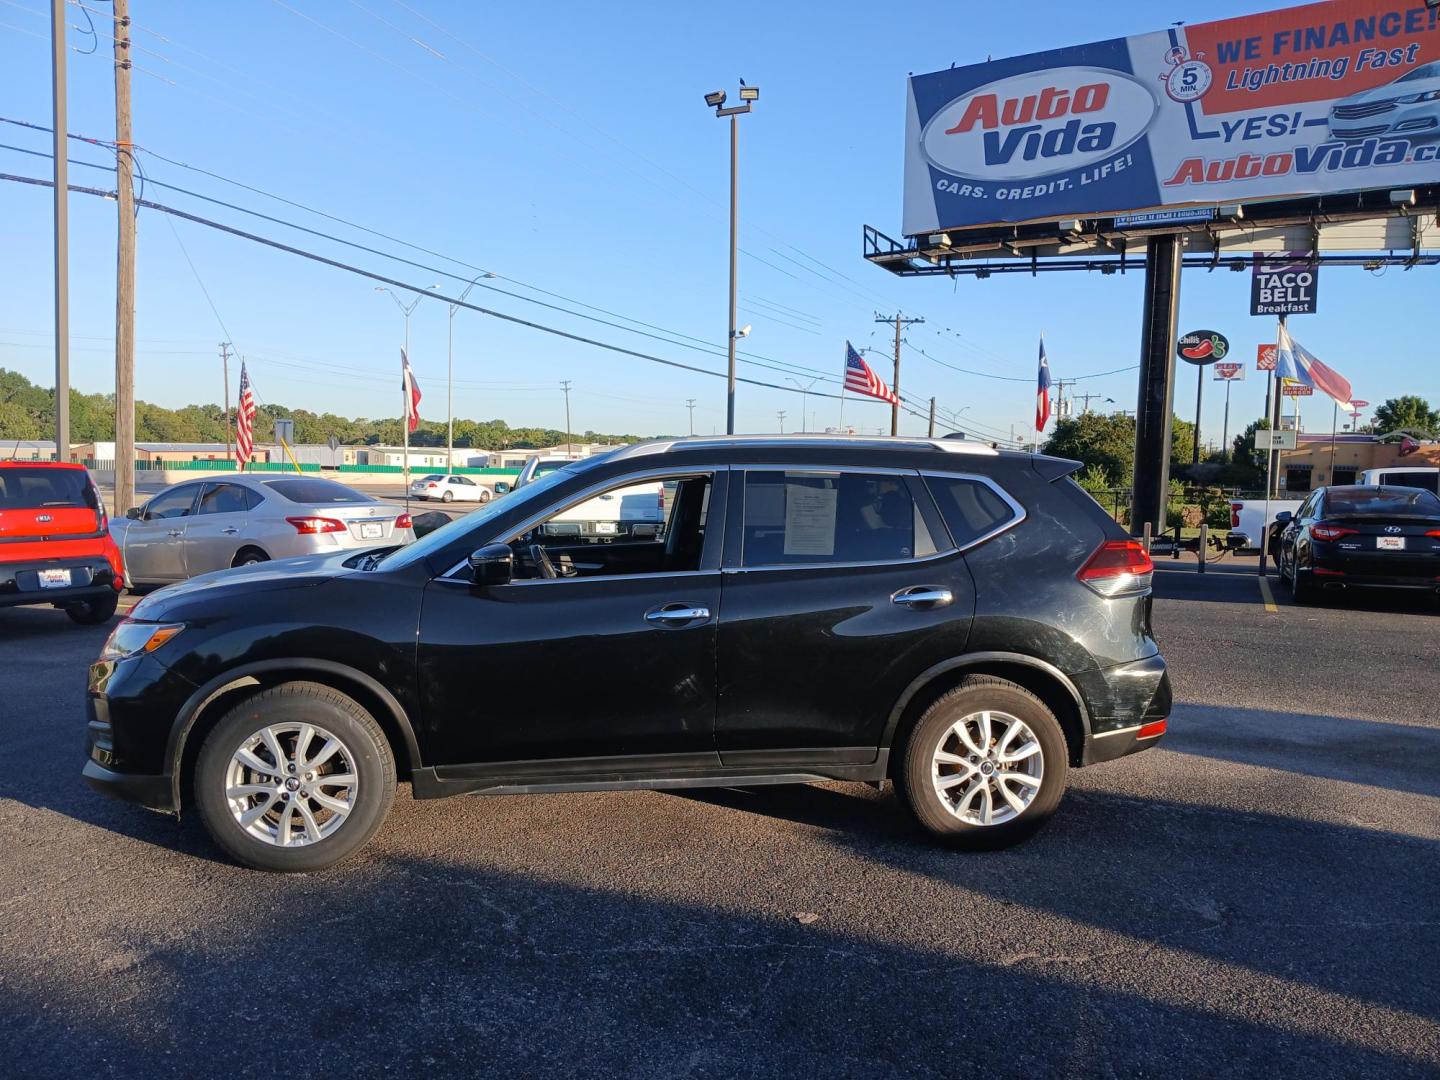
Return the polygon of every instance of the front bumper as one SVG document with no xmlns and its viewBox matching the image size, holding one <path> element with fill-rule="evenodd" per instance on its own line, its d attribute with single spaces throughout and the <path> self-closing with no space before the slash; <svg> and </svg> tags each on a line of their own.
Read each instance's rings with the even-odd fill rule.
<svg viewBox="0 0 1440 1080">
<path fill-rule="evenodd" d="M 62 605 L 101 597 L 118 592 L 121 586 L 110 563 L 103 556 L 5 563 L 0 563 L 0 607 L 40 604 Z M 72 585 L 60 588 L 42 588 L 39 583 L 40 570 L 66 569 L 70 571 Z"/>
<path fill-rule="evenodd" d="M 98 661 L 90 667 L 87 701 L 86 760 L 82 775 L 93 788 L 107 795 L 160 810 L 177 811 L 170 744 L 174 721 L 197 688 L 149 655 L 114 661 Z"/>
</svg>

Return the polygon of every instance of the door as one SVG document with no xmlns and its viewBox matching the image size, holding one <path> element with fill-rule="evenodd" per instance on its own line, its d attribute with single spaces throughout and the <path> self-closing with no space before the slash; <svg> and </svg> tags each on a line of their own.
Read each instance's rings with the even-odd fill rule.
<svg viewBox="0 0 1440 1080">
<path fill-rule="evenodd" d="M 791 759 L 809 754 L 833 763 L 873 761 L 890 711 L 911 681 L 932 665 L 963 653 L 974 609 L 973 582 L 928 493 L 913 472 L 783 467 L 732 472 L 722 611 L 718 642 L 719 692 L 716 744 L 726 766 L 761 763 L 781 752 Z"/>
<path fill-rule="evenodd" d="M 128 579 L 140 583 L 159 583 L 183 580 L 187 576 L 183 541 L 186 525 L 203 485 L 197 482 L 183 484 L 157 495 L 144 506 L 141 518 L 129 520 L 125 530 L 124 558 Z"/>
<path fill-rule="evenodd" d="M 247 534 L 249 527 L 249 510 L 259 502 L 259 496 L 240 484 L 229 482 L 206 482 L 194 512 L 186 522 L 183 540 L 187 575 L 192 576 L 230 567 Z"/>
<path fill-rule="evenodd" d="M 616 768 L 713 771 L 719 761 L 714 749 L 716 627 L 720 601 L 720 531 L 704 528 L 710 515 L 723 522 L 724 471 L 684 474 L 695 494 L 668 518 L 661 538 L 599 540 L 589 545 L 545 533 L 546 521 L 585 499 L 571 496 L 505 538 L 516 554 L 516 577 L 509 585 L 472 589 L 465 570 L 435 579 L 427 587 L 420 625 L 419 666 L 425 740 L 436 764 L 452 766 L 534 761 L 547 770 L 563 759 L 623 758 L 625 762 L 567 762 L 568 770 Z M 603 488 L 586 491 L 584 498 L 597 498 Z M 559 577 L 544 576 L 546 565 Z"/>
</svg>

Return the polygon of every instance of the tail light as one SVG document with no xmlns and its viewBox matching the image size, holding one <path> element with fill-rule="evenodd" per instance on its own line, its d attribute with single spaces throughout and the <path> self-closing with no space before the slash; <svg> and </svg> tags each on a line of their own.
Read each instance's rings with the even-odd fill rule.
<svg viewBox="0 0 1440 1080">
<path fill-rule="evenodd" d="M 1431 538 L 1440 538 L 1440 529 L 1434 529 L 1426 532 L 1424 535 Z"/>
<path fill-rule="evenodd" d="M 1311 534 L 1314 538 L 1322 541 L 1331 542 L 1346 536 L 1357 535 L 1357 530 L 1323 523 L 1311 526 Z"/>
<path fill-rule="evenodd" d="M 1244 505 L 1239 502 L 1230 502 L 1230 527 L 1233 529 L 1238 529 L 1240 525 L 1240 513 Z"/>
<path fill-rule="evenodd" d="M 408 529 L 413 527 L 413 519 L 411 514 L 407 513 L 402 513 L 395 519 L 395 529 Z"/>
<path fill-rule="evenodd" d="M 1135 540 L 1103 542 L 1077 573 L 1076 578 L 1102 597 L 1113 598 L 1140 595 L 1150 590 L 1153 571 L 1153 562 L 1141 543 Z"/>
<path fill-rule="evenodd" d="M 334 519 L 316 516 L 288 517 L 285 519 L 295 527 L 298 533 L 302 535 L 311 535 L 341 532 L 345 532 L 347 528 L 344 522 Z"/>
</svg>

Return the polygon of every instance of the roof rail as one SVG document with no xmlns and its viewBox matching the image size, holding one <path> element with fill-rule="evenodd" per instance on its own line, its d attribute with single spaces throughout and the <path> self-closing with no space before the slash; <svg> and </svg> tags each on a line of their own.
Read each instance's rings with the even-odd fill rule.
<svg viewBox="0 0 1440 1080">
<path fill-rule="evenodd" d="M 906 436 L 875 436 L 806 433 L 790 435 L 752 435 L 696 436 L 651 441 L 632 444 L 613 452 L 612 460 L 694 449 L 713 449 L 723 447 L 752 447 L 769 448 L 794 447 L 829 448 L 846 447 L 924 452 L 939 452 L 977 456 L 998 456 L 998 451 L 991 447 L 965 440 Z"/>
</svg>

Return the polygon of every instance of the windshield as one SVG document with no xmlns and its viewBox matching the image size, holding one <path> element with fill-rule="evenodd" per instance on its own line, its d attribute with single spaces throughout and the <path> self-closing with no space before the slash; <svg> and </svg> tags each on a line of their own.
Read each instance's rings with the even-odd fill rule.
<svg viewBox="0 0 1440 1080">
<path fill-rule="evenodd" d="M 568 469 L 553 469 L 502 500 L 492 501 L 409 544 L 384 557 L 386 568 L 409 566 L 444 548 L 502 513 L 508 513 L 518 506 L 543 506 L 550 490 L 569 480 L 578 472 L 586 471 L 604 459 L 597 457 L 586 462 L 560 463 L 574 466 Z"/>
<path fill-rule="evenodd" d="M 265 480 L 265 486 L 291 502 L 310 505 L 319 504 L 371 503 L 377 500 L 350 487 L 328 479 L 305 477 Z"/>
<path fill-rule="evenodd" d="M 1406 82 L 1432 78 L 1440 78 L 1440 61 L 1423 65 L 1397 79 L 1396 82 Z"/>
<path fill-rule="evenodd" d="M 87 473 L 79 469 L 35 468 L 20 467 L 0 469 L 0 509 L 59 508 L 96 508 L 96 503 Z"/>
<path fill-rule="evenodd" d="M 1327 515 L 1354 516 L 1440 516 L 1440 498 L 1430 492 L 1412 488 L 1353 488 L 1349 490 L 1334 489 L 1327 494 L 1325 510 Z"/>
</svg>

